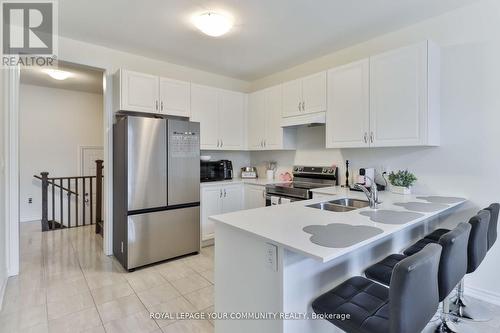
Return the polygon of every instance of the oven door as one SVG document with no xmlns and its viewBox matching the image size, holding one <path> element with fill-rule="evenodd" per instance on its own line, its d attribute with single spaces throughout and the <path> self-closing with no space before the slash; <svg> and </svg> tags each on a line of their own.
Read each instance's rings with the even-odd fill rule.
<svg viewBox="0 0 500 333">
<path fill-rule="evenodd" d="M 302 199 L 291 197 L 281 195 L 277 195 L 266 193 L 266 206 L 278 205 L 285 204 L 293 202 L 300 201 L 305 200 L 303 199 Z"/>
</svg>

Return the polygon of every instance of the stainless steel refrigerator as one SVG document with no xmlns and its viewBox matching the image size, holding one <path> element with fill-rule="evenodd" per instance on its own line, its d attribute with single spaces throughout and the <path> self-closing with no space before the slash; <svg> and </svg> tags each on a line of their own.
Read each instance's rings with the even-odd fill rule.
<svg viewBox="0 0 500 333">
<path fill-rule="evenodd" d="M 199 123 L 173 119 L 154 118 L 131 116 L 125 116 L 118 119 L 114 126 L 113 158 L 113 203 L 114 209 L 113 238 L 113 249 L 115 257 L 129 270 L 152 263 L 200 251 L 200 142 Z"/>
</svg>

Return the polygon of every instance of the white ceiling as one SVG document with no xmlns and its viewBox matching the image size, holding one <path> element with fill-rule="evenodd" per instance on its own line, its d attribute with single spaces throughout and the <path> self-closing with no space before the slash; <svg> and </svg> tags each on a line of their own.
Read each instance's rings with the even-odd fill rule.
<svg viewBox="0 0 500 333">
<path fill-rule="evenodd" d="M 254 80 L 390 31 L 395 30 L 475 1 L 471 0 L 221 0 L 217 1 L 197 0 L 59 0 L 59 32 L 64 36 L 113 48 L 246 80 Z M 235 20 L 235 27 L 228 35 L 216 39 L 201 34 L 190 24 L 189 19 L 192 13 L 214 10 L 232 13 Z"/>
<path fill-rule="evenodd" d="M 73 64 L 60 61 L 56 69 L 67 71 L 73 74 L 72 76 L 66 79 L 61 81 L 54 79 L 44 72 L 42 67 L 30 67 L 22 68 L 20 78 L 21 83 L 53 88 L 65 89 L 79 91 L 94 93 L 103 93 L 103 72 L 93 68 Z"/>
</svg>

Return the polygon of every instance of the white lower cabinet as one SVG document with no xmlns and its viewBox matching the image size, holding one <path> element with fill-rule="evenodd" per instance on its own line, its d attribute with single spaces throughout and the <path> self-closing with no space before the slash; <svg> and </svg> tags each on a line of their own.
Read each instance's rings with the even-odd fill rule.
<svg viewBox="0 0 500 333">
<path fill-rule="evenodd" d="M 244 199 L 245 205 L 245 209 L 250 209 L 262 207 L 265 207 L 266 201 L 265 195 L 266 191 L 265 186 L 245 184 L 245 201 Z"/>
<path fill-rule="evenodd" d="M 229 185 L 223 185 L 219 186 L 215 185 L 206 186 L 201 188 L 201 219 L 202 241 L 214 238 L 214 222 L 209 219 L 210 216 L 237 211 L 243 209 L 243 184 L 233 184 Z"/>
</svg>

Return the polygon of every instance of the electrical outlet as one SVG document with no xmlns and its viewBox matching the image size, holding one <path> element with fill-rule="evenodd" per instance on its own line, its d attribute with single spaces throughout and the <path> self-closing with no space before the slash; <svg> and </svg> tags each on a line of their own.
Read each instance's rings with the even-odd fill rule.
<svg viewBox="0 0 500 333">
<path fill-rule="evenodd" d="M 265 263 L 268 268 L 274 271 L 278 271 L 277 262 L 277 246 L 273 244 L 267 243 L 266 242 L 265 253 Z"/>
<path fill-rule="evenodd" d="M 33 199 L 34 198 L 30 197 L 28 199 L 28 204 L 32 204 L 33 203 Z"/>
</svg>

